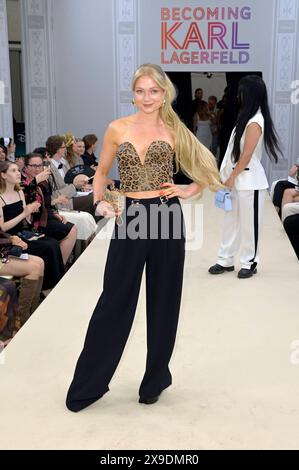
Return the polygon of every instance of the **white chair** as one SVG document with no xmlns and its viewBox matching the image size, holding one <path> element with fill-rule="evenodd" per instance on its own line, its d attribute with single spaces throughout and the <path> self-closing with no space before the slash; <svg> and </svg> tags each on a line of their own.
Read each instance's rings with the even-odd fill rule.
<svg viewBox="0 0 299 470">
<path fill-rule="evenodd" d="M 285 204 L 283 208 L 282 209 L 282 221 L 283 223 L 285 219 L 290 216 L 293 215 L 299 214 L 299 204 L 298 202 L 295 202 L 291 203 Z"/>
</svg>

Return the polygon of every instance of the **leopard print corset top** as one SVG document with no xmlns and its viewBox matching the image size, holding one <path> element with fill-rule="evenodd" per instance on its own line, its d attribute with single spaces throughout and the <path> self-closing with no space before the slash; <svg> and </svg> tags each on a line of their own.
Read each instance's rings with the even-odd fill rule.
<svg viewBox="0 0 299 470">
<path fill-rule="evenodd" d="M 116 154 L 118 161 L 119 176 L 121 183 L 121 188 L 123 192 L 129 192 L 148 191 L 159 190 L 161 184 L 166 182 L 173 183 L 173 168 L 174 150 L 168 142 L 161 140 L 156 140 L 150 144 L 145 155 L 144 163 L 143 164 L 133 144 L 128 141 L 124 142 L 119 146 Z"/>
</svg>

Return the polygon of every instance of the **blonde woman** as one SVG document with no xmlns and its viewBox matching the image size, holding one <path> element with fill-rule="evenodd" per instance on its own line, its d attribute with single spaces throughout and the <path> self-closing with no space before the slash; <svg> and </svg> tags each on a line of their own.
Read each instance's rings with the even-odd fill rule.
<svg viewBox="0 0 299 470">
<path fill-rule="evenodd" d="M 62 136 L 64 137 L 66 148 L 66 159 L 70 167 L 71 168 L 77 165 L 83 165 L 84 163 L 82 157 L 83 154 L 84 156 L 85 150 L 85 145 L 82 139 L 81 138 L 77 138 L 71 134 L 67 133 Z"/>
<path fill-rule="evenodd" d="M 115 158 L 117 157 L 122 190 L 126 197 L 123 215 L 124 223 L 120 226 L 116 225 L 110 244 L 104 277 L 104 289 L 95 309 L 88 330 L 84 347 L 77 364 L 74 377 L 68 392 L 66 404 L 71 411 L 79 411 L 97 400 L 109 390 L 108 386 L 120 359 L 132 325 L 138 298 L 143 270 L 146 264 L 147 334 L 147 354 L 146 369 L 139 391 L 139 403 L 152 404 L 158 400 L 160 393 L 172 383 L 172 377 L 168 366 L 174 346 L 180 307 L 185 251 L 184 223 L 179 198 L 185 199 L 200 193 L 204 187 L 219 188 L 219 177 L 214 157 L 196 138 L 179 119 L 171 105 L 176 96 L 174 86 L 161 68 L 152 64 L 145 64 L 138 69 L 133 77 L 132 88 L 137 113 L 111 122 L 105 134 L 97 171 L 94 180 L 94 198 L 97 214 L 112 218 L 116 215 L 111 205 L 103 200 L 108 175 Z M 176 168 L 181 170 L 194 181 L 190 185 L 182 188 L 173 184 L 173 160 Z"/>
</svg>

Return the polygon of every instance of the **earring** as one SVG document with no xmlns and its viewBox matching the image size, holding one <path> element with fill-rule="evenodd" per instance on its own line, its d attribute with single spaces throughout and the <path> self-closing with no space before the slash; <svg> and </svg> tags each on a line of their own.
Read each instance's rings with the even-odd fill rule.
<svg viewBox="0 0 299 470">
<path fill-rule="evenodd" d="M 132 105 L 135 106 L 135 102 L 133 98 L 132 103 Z"/>
<path fill-rule="evenodd" d="M 164 98 L 162 106 L 164 107 L 166 103 L 166 100 Z"/>
</svg>

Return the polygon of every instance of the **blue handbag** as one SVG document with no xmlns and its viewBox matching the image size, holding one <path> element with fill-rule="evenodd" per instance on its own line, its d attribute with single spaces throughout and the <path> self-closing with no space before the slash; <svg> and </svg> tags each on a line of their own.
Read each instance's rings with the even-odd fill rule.
<svg viewBox="0 0 299 470">
<path fill-rule="evenodd" d="M 231 194 L 229 190 L 227 189 L 219 189 L 215 194 L 215 203 L 216 207 L 220 208 L 227 212 L 231 211 L 232 209 L 232 205 Z"/>
</svg>

